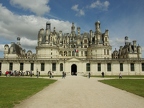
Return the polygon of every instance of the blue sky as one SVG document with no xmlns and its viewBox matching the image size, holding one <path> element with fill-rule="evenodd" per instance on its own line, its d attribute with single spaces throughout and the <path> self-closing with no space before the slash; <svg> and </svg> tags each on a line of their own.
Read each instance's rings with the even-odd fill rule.
<svg viewBox="0 0 144 108">
<path fill-rule="evenodd" d="M 143 56 L 144 58 L 144 46 L 143 42 L 144 28 L 144 0 L 86 0 L 48 0 L 1 0 L 0 3 L 0 57 L 3 57 L 3 50 L 4 50 L 3 46 L 12 42 L 16 42 L 16 37 L 21 37 L 21 46 L 27 50 L 25 51 L 31 50 L 35 53 L 35 47 L 37 44 L 37 36 L 39 29 L 44 28 L 45 30 L 45 23 L 50 20 L 52 27 L 56 27 L 56 31 L 62 30 L 64 34 L 65 33 L 70 33 L 71 23 L 74 22 L 76 27 L 81 27 L 81 33 L 88 32 L 91 30 L 95 31 L 95 22 L 100 20 L 101 24 L 101 31 L 104 32 L 107 28 L 109 31 L 109 35 L 110 43 L 113 49 L 117 48 L 124 45 L 124 37 L 127 36 L 129 37 L 129 41 L 137 40 L 137 45 L 139 44 L 142 48 Z"/>
</svg>

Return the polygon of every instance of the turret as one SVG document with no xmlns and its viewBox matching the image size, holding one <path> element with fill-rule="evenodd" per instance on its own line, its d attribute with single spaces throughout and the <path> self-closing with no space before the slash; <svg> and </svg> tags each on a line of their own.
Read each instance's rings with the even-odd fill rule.
<svg viewBox="0 0 144 108">
<path fill-rule="evenodd" d="M 93 32 L 94 31 L 90 30 L 90 44 L 92 44 Z"/>
<path fill-rule="evenodd" d="M 95 24 L 96 32 L 101 33 L 100 26 L 100 21 L 97 21 Z"/>
<path fill-rule="evenodd" d="M 75 34 L 75 28 L 74 23 L 72 23 L 71 32 L 74 37 Z"/>
<path fill-rule="evenodd" d="M 138 52 L 137 51 L 136 44 L 136 40 L 134 40 L 133 43 L 134 53 Z"/>
<path fill-rule="evenodd" d="M 17 45 L 21 46 L 20 45 L 20 37 L 17 37 Z"/>
<path fill-rule="evenodd" d="M 77 30 L 79 36 L 80 34 L 80 27 L 77 27 Z"/>
<path fill-rule="evenodd" d="M 103 41 L 104 39 L 104 45 L 109 45 L 109 38 L 108 34 L 109 36 L 109 31 L 107 30 L 105 30 L 104 37 Z"/>
<path fill-rule="evenodd" d="M 4 54 L 8 54 L 9 50 L 9 45 L 6 44 L 4 47 Z"/>
<path fill-rule="evenodd" d="M 41 29 L 40 30 L 38 34 L 38 46 L 41 44 L 44 33 L 44 29 L 43 28 Z"/>
<path fill-rule="evenodd" d="M 128 43 L 128 36 L 125 36 L 125 45 L 129 44 Z"/>
<path fill-rule="evenodd" d="M 47 30 L 51 30 L 51 23 L 49 22 L 46 23 L 46 28 Z"/>
</svg>

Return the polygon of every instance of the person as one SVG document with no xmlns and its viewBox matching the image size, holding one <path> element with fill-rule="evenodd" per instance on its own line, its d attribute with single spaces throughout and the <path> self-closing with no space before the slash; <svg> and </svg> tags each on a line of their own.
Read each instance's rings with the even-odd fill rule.
<svg viewBox="0 0 144 108">
<path fill-rule="evenodd" d="M 102 72 L 102 77 L 104 77 L 104 72 Z"/>
<path fill-rule="evenodd" d="M 62 78 L 65 78 L 65 74 L 63 70 L 62 74 Z"/>
<path fill-rule="evenodd" d="M 122 78 L 122 75 L 120 71 L 119 75 L 119 79 Z"/>
<path fill-rule="evenodd" d="M 48 76 L 50 76 L 50 71 L 48 71 Z"/>
<path fill-rule="evenodd" d="M 2 74 L 1 69 L 0 71 L 0 77 Z"/>
<path fill-rule="evenodd" d="M 88 78 L 92 77 L 91 76 L 90 72 L 89 71 Z"/>
<path fill-rule="evenodd" d="M 50 72 L 49 75 L 50 73 L 49 77 L 52 78 L 52 72 L 50 70 Z"/>
<path fill-rule="evenodd" d="M 65 73 L 65 78 L 66 76 L 66 71 Z"/>
<path fill-rule="evenodd" d="M 37 70 L 37 75 L 36 75 L 38 79 L 39 76 L 39 72 Z"/>
<path fill-rule="evenodd" d="M 32 71 L 30 71 L 30 77 L 32 77 Z"/>
</svg>

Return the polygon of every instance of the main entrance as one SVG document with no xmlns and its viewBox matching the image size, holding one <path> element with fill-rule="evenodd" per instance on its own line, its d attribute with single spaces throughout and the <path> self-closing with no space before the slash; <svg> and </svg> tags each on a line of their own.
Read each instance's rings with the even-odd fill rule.
<svg viewBox="0 0 144 108">
<path fill-rule="evenodd" d="M 71 75 L 77 75 L 77 65 L 76 64 L 72 64 L 71 67 Z"/>
</svg>

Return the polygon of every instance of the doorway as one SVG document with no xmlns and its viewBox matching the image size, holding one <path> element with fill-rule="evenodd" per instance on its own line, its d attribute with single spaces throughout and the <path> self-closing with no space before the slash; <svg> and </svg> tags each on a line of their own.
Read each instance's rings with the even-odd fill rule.
<svg viewBox="0 0 144 108">
<path fill-rule="evenodd" d="M 71 67 L 71 75 L 77 75 L 77 65 L 76 64 L 72 64 Z"/>
</svg>

